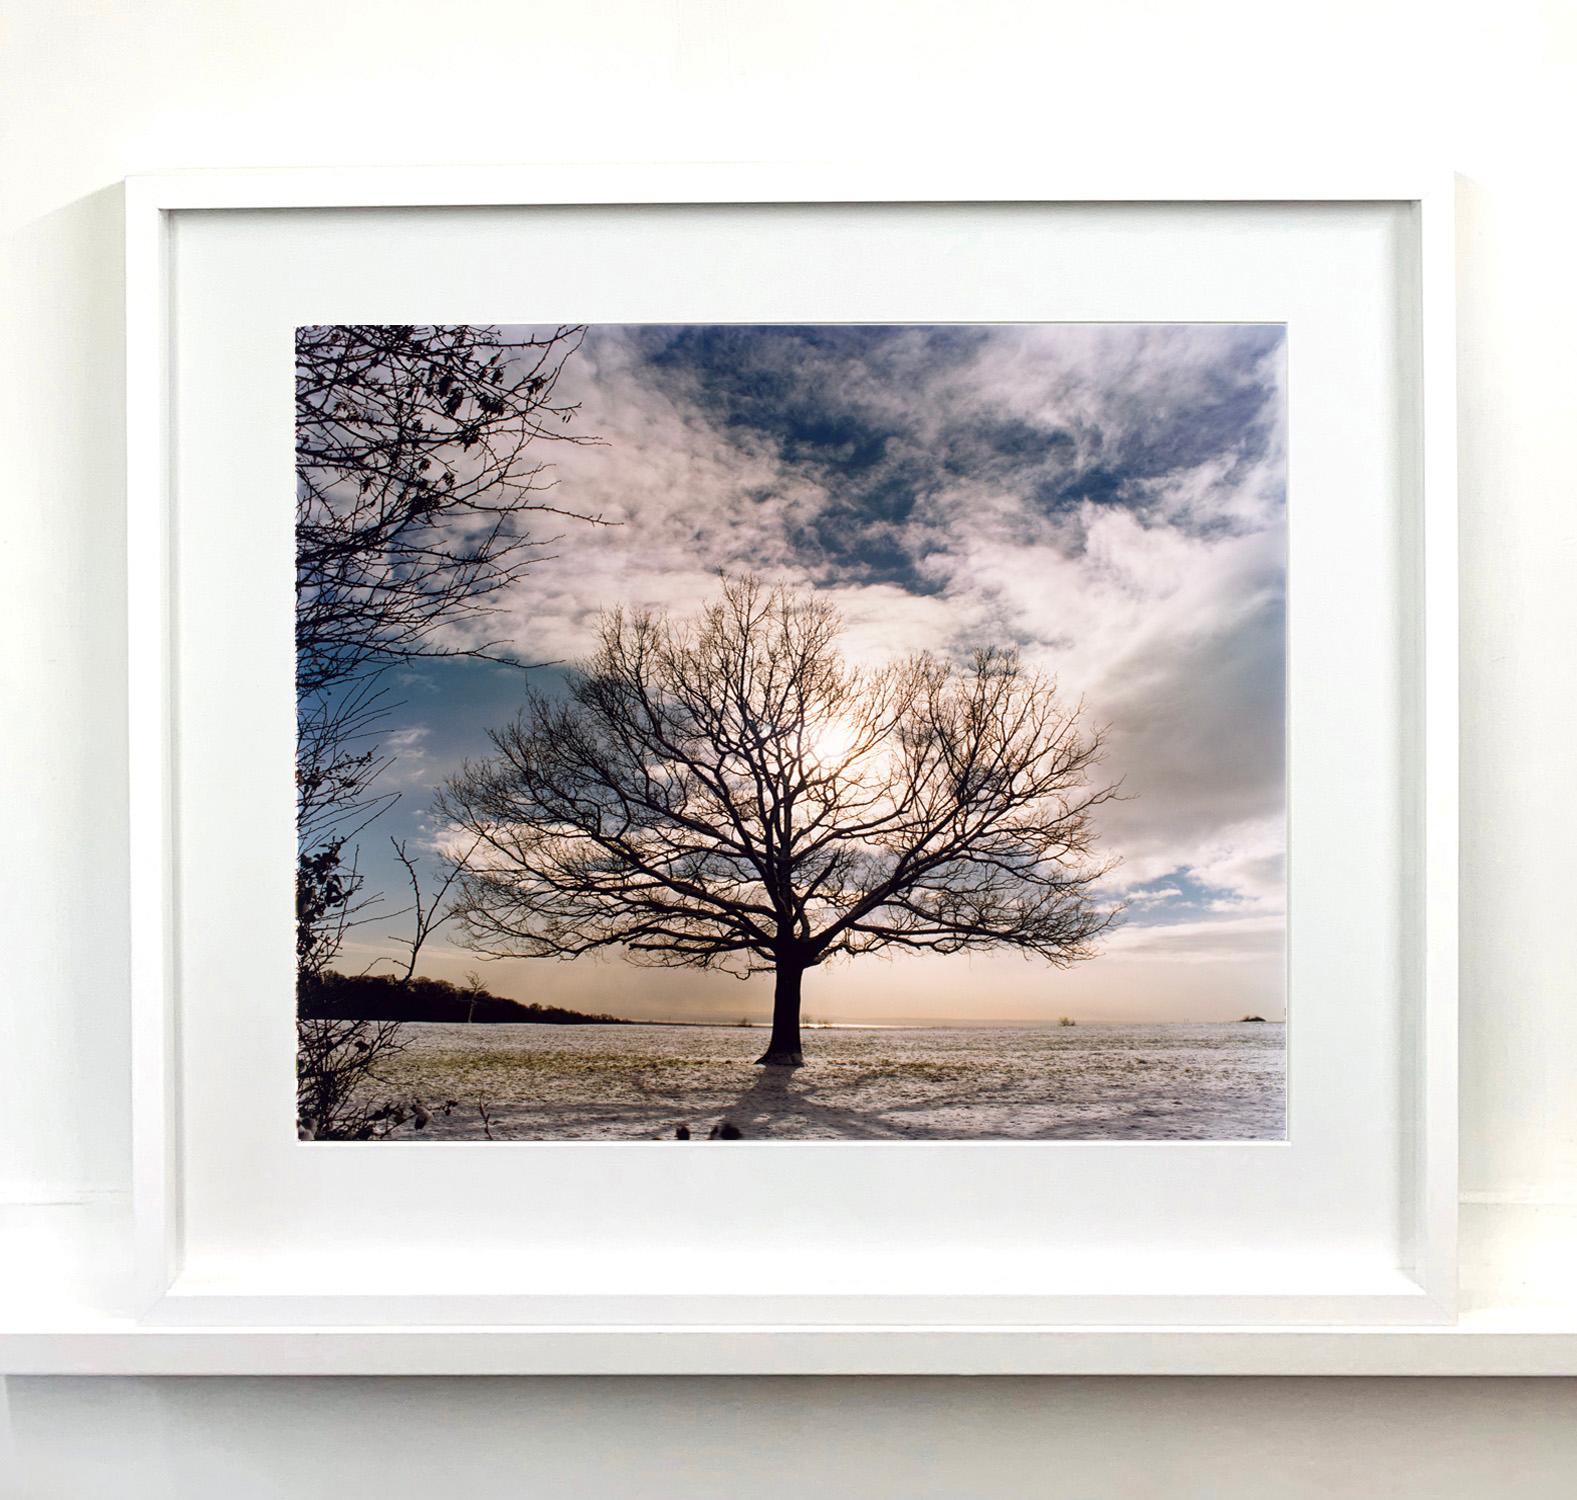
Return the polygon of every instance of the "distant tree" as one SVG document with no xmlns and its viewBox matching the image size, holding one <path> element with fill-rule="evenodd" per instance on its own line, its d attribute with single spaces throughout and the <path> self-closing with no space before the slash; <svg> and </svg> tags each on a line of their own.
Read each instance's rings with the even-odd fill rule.
<svg viewBox="0 0 1577 1500">
<path fill-rule="evenodd" d="M 492 734 L 496 755 L 466 767 L 441 794 L 440 808 L 476 845 L 463 866 L 458 907 L 470 945 L 485 954 L 565 957 L 616 947 L 637 962 L 776 974 L 772 1032 L 761 1064 L 799 1065 L 802 976 L 826 961 L 890 949 L 943 952 L 1012 946 L 1062 967 L 1089 956 L 1109 918 L 1092 891 L 1109 866 L 1093 858 L 1093 810 L 1115 791 L 1089 782 L 1102 744 L 1049 682 L 1009 651 L 983 650 L 962 668 L 923 654 L 874 671 L 849 665 L 839 651 L 840 618 L 826 603 L 748 579 L 725 582 L 722 597 L 687 624 L 645 612 L 605 614 L 598 653 L 573 676 L 567 700 L 533 695 L 515 724 Z"/>
<path fill-rule="evenodd" d="M 477 1001 L 486 996 L 486 989 L 480 974 L 474 970 L 469 970 L 465 976 L 464 992 L 467 998 L 467 1023 L 473 1023 Z"/>
</svg>

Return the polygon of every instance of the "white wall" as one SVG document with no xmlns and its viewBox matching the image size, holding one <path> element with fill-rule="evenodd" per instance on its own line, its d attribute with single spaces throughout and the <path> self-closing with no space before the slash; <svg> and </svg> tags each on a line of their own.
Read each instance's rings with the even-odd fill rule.
<svg viewBox="0 0 1577 1500">
<path fill-rule="evenodd" d="M 1421 153 L 1461 173 L 1461 373 L 1465 660 L 1463 988 L 1464 1186 L 1481 1198 L 1577 1202 L 1577 936 L 1568 881 L 1577 810 L 1570 784 L 1577 677 L 1571 449 L 1577 382 L 1569 151 L 1577 86 L 1577 8 L 1566 0 L 1278 5 L 1261 0 L 793 0 L 208 0 L 5 0 L 0 7 L 0 486 L 8 545 L 4 593 L 0 976 L 24 1002 L 0 1006 L 0 1198 L 110 1191 L 125 1183 L 125 977 L 119 212 L 114 186 L 126 172 L 182 167 L 426 161 L 1018 154 L 1053 165 L 1071 155 L 1275 163 Z M 1572 1392 L 1562 1385 L 1256 1382 L 804 1382 L 12 1382 L 14 1494 L 202 1496 L 524 1488 L 540 1494 L 1188 1495 L 1285 1494 L 1546 1494 L 1574 1459 Z"/>
</svg>

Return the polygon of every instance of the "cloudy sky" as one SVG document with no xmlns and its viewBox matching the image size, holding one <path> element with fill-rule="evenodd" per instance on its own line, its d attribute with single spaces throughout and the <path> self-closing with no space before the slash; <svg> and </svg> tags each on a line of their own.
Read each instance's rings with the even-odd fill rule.
<svg viewBox="0 0 1577 1500">
<path fill-rule="evenodd" d="M 601 446 L 542 450 L 557 466 L 555 503 L 617 524 L 543 528 L 557 539 L 488 628 L 534 662 L 573 662 L 592 646 L 598 610 L 620 602 L 688 612 L 714 592 L 721 569 L 814 587 L 844 612 L 849 653 L 874 662 L 922 648 L 952 656 L 983 644 L 1015 644 L 1111 730 L 1107 770 L 1123 779 L 1126 799 L 1101 810 L 1103 845 L 1123 860 L 1110 888 L 1129 908 L 1097 959 L 1064 973 L 1016 955 L 866 957 L 806 977 L 806 1014 L 825 1019 L 1204 1020 L 1283 1015 L 1285 515 L 1284 337 L 1279 326 L 1059 325 L 971 327 L 593 327 L 569 362 L 557 394 L 582 403 L 576 428 L 602 438 Z M 424 954 L 423 971 L 451 979 L 474 967 L 497 993 L 636 1016 L 694 1019 L 768 1014 L 771 981 L 633 967 L 617 959 L 479 962 L 447 937 Z M 522 674 L 482 663 L 428 663 L 401 676 L 403 703 L 391 721 L 392 786 L 403 792 L 383 831 L 433 842 L 430 794 L 462 757 L 487 752 L 486 730 L 515 716 Z M 393 885 L 394 872 L 369 844 L 368 873 Z M 380 951 L 377 925 L 364 930 L 360 958 Z M 549 689 L 561 669 L 548 665 L 534 675 Z"/>
</svg>

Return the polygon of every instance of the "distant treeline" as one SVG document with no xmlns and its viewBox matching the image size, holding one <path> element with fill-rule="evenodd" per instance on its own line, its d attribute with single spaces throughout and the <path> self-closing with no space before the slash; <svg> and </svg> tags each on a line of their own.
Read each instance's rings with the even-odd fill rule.
<svg viewBox="0 0 1577 1500">
<path fill-rule="evenodd" d="M 308 1019 L 590 1025 L 627 1024 L 618 1018 L 602 1014 L 586 1014 L 560 1007 L 523 1003 L 439 980 L 416 977 L 404 982 L 387 975 L 343 975 L 330 971 L 315 977 L 303 977 L 299 994 L 300 1015 Z"/>
</svg>

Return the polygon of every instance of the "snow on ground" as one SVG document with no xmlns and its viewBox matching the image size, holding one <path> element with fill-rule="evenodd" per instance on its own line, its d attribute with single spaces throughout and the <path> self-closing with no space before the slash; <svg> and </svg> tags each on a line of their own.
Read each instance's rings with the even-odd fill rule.
<svg viewBox="0 0 1577 1500">
<path fill-rule="evenodd" d="M 1142 1140 L 1282 1139 L 1285 1129 L 1285 1033 L 1280 1024 L 1083 1026 L 1067 1028 L 818 1028 L 804 1033 L 806 1067 L 792 1071 L 753 1066 L 767 1038 L 764 1029 L 702 1026 L 575 1026 L 412 1023 L 405 1029 L 410 1047 L 389 1074 L 390 1085 L 440 1111 L 419 1139 L 483 1139 L 479 1101 L 487 1107 L 494 1138 L 509 1140 L 670 1140 L 681 1123 L 699 1139 L 727 1119 L 749 1140 L 1106 1139 Z"/>
</svg>

